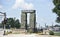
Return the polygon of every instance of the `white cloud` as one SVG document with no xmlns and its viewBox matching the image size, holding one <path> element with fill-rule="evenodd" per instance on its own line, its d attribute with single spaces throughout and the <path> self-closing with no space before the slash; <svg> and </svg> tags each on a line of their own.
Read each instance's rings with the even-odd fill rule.
<svg viewBox="0 0 60 37">
<path fill-rule="evenodd" d="M 34 9 L 34 5 L 31 3 L 26 3 L 25 0 L 16 0 L 14 5 L 11 7 L 14 9 L 20 8 L 25 9 Z"/>
</svg>

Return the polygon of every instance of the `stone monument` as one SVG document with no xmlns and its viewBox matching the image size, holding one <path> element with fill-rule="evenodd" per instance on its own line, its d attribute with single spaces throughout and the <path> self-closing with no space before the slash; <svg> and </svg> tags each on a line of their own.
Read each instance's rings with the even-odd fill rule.
<svg viewBox="0 0 60 37">
<path fill-rule="evenodd" d="M 32 32 L 36 31 L 35 30 L 36 22 L 36 13 L 35 12 L 37 11 L 33 10 L 22 10 L 21 17 L 21 29 L 24 29 L 28 31 L 28 30 Z M 27 24 L 27 14 L 30 13 L 30 18 L 29 21 L 30 19 L 29 26 Z"/>
</svg>

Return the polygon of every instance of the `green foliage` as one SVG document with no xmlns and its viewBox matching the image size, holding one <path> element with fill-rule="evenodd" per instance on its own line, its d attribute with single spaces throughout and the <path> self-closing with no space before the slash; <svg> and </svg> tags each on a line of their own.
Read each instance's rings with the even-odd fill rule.
<svg viewBox="0 0 60 37">
<path fill-rule="evenodd" d="M 53 27 L 60 27 L 60 25 L 57 24 Z"/>
<path fill-rule="evenodd" d="M 60 32 L 57 32 L 53 34 L 56 36 L 60 36 Z"/>
<path fill-rule="evenodd" d="M 16 28 L 20 28 L 20 23 L 18 19 L 15 21 L 15 26 Z"/>
<path fill-rule="evenodd" d="M 53 0 L 53 3 L 56 6 L 54 7 L 53 12 L 56 13 L 58 16 L 56 21 L 57 23 L 60 23 L 60 18 L 59 18 L 60 17 L 60 0 Z M 59 19 L 58 18 L 59 18 Z"/>
<path fill-rule="evenodd" d="M 49 35 L 54 35 L 54 32 L 53 31 L 49 31 Z"/>
<path fill-rule="evenodd" d="M 60 3 L 60 0 L 53 0 L 54 5 L 58 5 L 56 4 Z"/>
<path fill-rule="evenodd" d="M 57 17 L 56 22 L 59 23 L 60 23 L 60 17 Z"/>
<path fill-rule="evenodd" d="M 6 27 L 7 28 L 20 28 L 20 23 L 18 19 L 11 18 L 7 18 Z M 2 25 L 4 25 L 3 21 L 2 20 Z"/>
<path fill-rule="evenodd" d="M 13 31 L 8 32 L 7 30 L 7 34 L 11 34 L 12 32 Z"/>
</svg>

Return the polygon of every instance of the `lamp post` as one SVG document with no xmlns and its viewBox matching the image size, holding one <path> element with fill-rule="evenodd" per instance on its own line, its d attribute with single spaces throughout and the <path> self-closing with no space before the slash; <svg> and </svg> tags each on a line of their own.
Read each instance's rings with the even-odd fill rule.
<svg viewBox="0 0 60 37">
<path fill-rule="evenodd" d="M 4 13 L 0 12 L 2 15 L 3 13 L 4 19 L 4 28 L 3 26 L 4 30 L 4 34 L 2 35 L 7 35 L 5 34 L 5 30 L 6 20 L 6 13 Z"/>
<path fill-rule="evenodd" d="M 5 34 L 5 30 L 6 20 L 6 13 L 4 13 L 4 34 L 2 35 L 7 35 Z"/>
</svg>

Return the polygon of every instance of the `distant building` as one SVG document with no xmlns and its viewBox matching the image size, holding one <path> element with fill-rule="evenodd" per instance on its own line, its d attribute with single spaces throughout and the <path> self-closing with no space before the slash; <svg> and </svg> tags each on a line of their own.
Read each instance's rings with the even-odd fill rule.
<svg viewBox="0 0 60 37">
<path fill-rule="evenodd" d="M 59 32 L 60 31 L 60 27 L 54 27 L 53 31 L 58 31 Z"/>
<path fill-rule="evenodd" d="M 50 30 L 56 32 L 60 32 L 60 26 L 55 26 L 51 27 L 53 26 L 49 26 L 45 29 Z"/>
</svg>

